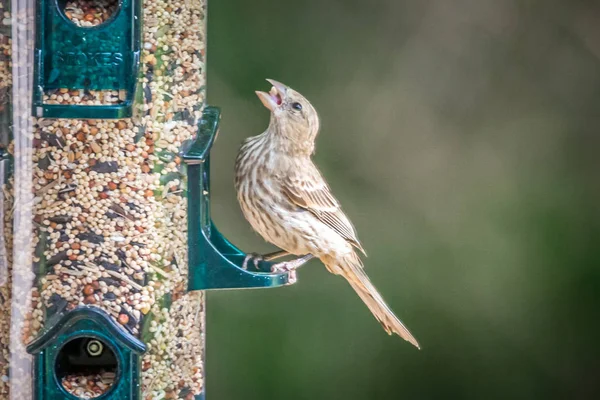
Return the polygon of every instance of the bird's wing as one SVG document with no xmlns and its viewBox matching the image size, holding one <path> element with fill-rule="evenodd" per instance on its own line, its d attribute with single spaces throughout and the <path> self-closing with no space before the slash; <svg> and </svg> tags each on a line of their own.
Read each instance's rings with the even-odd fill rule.
<svg viewBox="0 0 600 400">
<path fill-rule="evenodd" d="M 343 212 L 339 203 L 331 192 L 329 187 L 316 168 L 315 169 L 301 171 L 301 174 L 295 174 L 284 179 L 282 184 L 283 192 L 293 203 L 300 207 L 309 211 L 319 219 L 323 223 L 330 227 L 351 244 L 357 248 L 366 256 L 366 253 L 358 239 L 356 232 L 352 224 L 348 218 Z"/>
</svg>

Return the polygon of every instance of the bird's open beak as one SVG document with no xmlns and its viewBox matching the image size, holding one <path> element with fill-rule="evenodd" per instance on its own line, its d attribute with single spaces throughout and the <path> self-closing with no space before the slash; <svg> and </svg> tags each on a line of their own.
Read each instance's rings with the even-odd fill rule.
<svg viewBox="0 0 600 400">
<path fill-rule="evenodd" d="M 271 79 L 266 80 L 273 85 L 273 86 L 269 92 L 256 91 L 257 95 L 265 107 L 269 109 L 270 111 L 274 111 L 277 107 L 281 105 L 287 89 L 287 87 L 281 83 Z"/>
</svg>

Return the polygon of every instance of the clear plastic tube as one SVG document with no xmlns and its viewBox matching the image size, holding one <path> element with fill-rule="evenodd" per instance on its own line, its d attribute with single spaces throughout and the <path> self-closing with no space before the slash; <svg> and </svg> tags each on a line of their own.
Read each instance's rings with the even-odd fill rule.
<svg viewBox="0 0 600 400">
<path fill-rule="evenodd" d="M 14 199 L 13 216 L 13 249 L 10 348 L 10 400 L 32 398 L 32 357 L 27 353 L 25 340 L 29 335 L 28 317 L 31 313 L 31 296 L 33 291 L 34 275 L 31 267 L 32 263 L 33 224 L 32 211 L 34 197 L 32 191 L 32 153 L 33 121 L 31 117 L 31 91 L 33 75 L 33 62 L 34 2 L 30 0 L 12 0 L 11 8 L 12 16 L 11 28 L 12 40 L 12 134 L 14 139 L 13 152 L 14 173 L 11 187 Z"/>
<path fill-rule="evenodd" d="M 7 250 L 0 257 L 0 399 L 31 399 L 33 391 L 32 382 L 34 359 L 26 350 L 27 345 L 42 335 L 66 314 L 79 307 L 98 307 L 105 311 L 126 332 L 144 343 L 148 349 L 140 358 L 140 399 L 192 399 L 204 391 L 204 292 L 187 292 L 187 224 L 186 173 L 179 154 L 183 143 L 195 135 L 205 96 L 205 71 L 206 5 L 204 0 L 173 2 L 169 0 L 148 0 L 143 2 L 142 47 L 138 102 L 134 118 L 115 120 L 87 119 L 47 119 L 31 117 L 35 20 L 33 0 L 12 0 L 12 14 L 7 14 L 6 0 L 1 0 L 5 19 L 10 20 L 12 38 L 5 39 L 5 31 L 0 31 L 0 42 L 12 52 L 12 69 L 7 58 L 0 58 L 0 74 L 8 75 L 0 85 L 0 108 L 2 99 L 2 88 L 12 75 L 12 105 L 10 114 L 13 140 L 6 148 L 13 157 L 13 173 L 3 182 L 2 215 L 8 224 L 0 240 Z M 116 371 L 85 371 L 65 368 L 57 377 L 66 391 L 82 398 L 94 398 L 110 390 Z M 75 0 L 61 3 L 66 16 L 82 29 L 103 24 L 117 8 L 117 1 Z M 60 88 L 46 98 L 48 102 L 73 105 L 109 101 L 113 93 L 94 93 L 76 88 Z M 6 341 L 4 333 L 9 328 L 11 338 Z"/>
<path fill-rule="evenodd" d="M 0 251 L 4 255 L 0 259 L 0 399 L 8 399 L 9 392 L 10 332 L 11 284 L 11 266 L 12 256 L 11 251 L 12 247 L 10 241 L 12 234 L 11 200 L 6 180 L 6 161 L 0 161 L 0 174 L 1 186 L 0 194 L 1 232 L 2 238 Z M 12 115 L 10 107 L 10 99 L 12 95 L 12 66 L 11 59 L 12 45 L 10 0 L 0 0 L 0 142 L 2 152 L 6 155 L 10 135 Z"/>
</svg>

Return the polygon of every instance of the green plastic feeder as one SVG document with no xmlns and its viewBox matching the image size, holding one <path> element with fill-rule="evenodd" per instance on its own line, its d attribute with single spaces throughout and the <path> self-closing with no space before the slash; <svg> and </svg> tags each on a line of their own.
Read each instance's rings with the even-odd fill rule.
<svg viewBox="0 0 600 400">
<path fill-rule="evenodd" d="M 185 400 L 205 398 L 204 341 L 204 296 L 196 291 L 280 287 L 294 283 L 288 272 L 271 272 L 272 263 L 261 262 L 251 270 L 242 268 L 247 254 L 229 241 L 214 225 L 210 212 L 210 151 L 219 131 L 220 108 L 205 105 L 205 35 L 185 24 L 187 41 L 194 36 L 195 46 L 185 57 L 164 51 L 165 44 L 150 51 L 155 26 L 141 22 L 142 0 L 119 0 L 115 14 L 95 27 L 80 27 L 65 15 L 66 0 L 38 0 L 35 10 L 35 44 L 16 34 L 11 48 L 14 60 L 33 59 L 35 63 L 12 75 L 15 86 L 0 93 L 0 182 L 9 193 L 45 194 L 61 202 L 77 187 L 96 208 L 73 202 L 56 209 L 40 204 L 42 211 L 28 208 L 32 202 L 16 200 L 10 211 L 21 218 L 13 220 L 12 254 L 20 256 L 10 277 L 0 267 L 0 283 L 19 295 L 11 296 L 12 312 L 11 341 L 1 349 L 10 352 L 11 372 L 11 395 L 28 400 L 75 400 L 88 397 L 74 395 L 72 382 L 82 377 L 111 376 L 109 387 L 93 399 L 102 400 L 144 400 L 161 391 Z M 118 92 L 118 100 L 96 105 L 81 101 L 70 102 L 48 96 L 74 92 Z M 177 76 L 179 64 L 190 63 L 181 82 L 194 87 L 185 95 L 169 86 L 157 89 L 155 76 Z M 205 20 L 205 1 L 196 0 L 198 8 L 182 2 L 183 14 Z M 12 97 L 13 91 L 20 94 L 24 87 L 32 89 L 20 102 Z M 156 366 L 161 368 L 159 389 L 152 386 Z M 84 217 L 76 229 L 68 228 L 77 214 Z M 144 31 L 144 65 L 140 65 L 142 27 Z M 171 236 L 179 239 L 171 249 L 163 245 Z M 115 229 L 89 222 L 92 215 Z M 131 118 L 138 108 L 147 111 L 141 118 Z M 33 24 L 33 17 L 22 26 L 12 25 L 22 30 Z M 178 361 L 187 365 L 171 375 Z M 181 129 L 167 140 L 169 129 Z M 27 384 L 19 387 L 17 377 L 23 377 Z M 91 126 L 107 131 L 91 133 Z M 60 170 L 49 168 L 60 160 Z M 26 115 L 43 118 L 32 122 Z M 108 153 L 107 148 L 115 149 L 117 156 Z M 187 224 L 187 243 L 182 232 Z M 0 35 L 8 37 L 9 32 L 4 28 Z M 33 182 L 41 188 L 29 190 Z M 148 185 L 139 190 L 138 181 Z M 94 248 L 93 255 L 82 252 Z M 161 60 L 152 65 L 147 59 Z"/>
</svg>

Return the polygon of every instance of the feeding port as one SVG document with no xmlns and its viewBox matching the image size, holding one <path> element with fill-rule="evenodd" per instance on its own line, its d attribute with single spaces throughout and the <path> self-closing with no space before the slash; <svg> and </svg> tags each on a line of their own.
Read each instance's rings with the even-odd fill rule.
<svg viewBox="0 0 600 400">
<path fill-rule="evenodd" d="M 65 17 L 79 27 L 89 28 L 101 25 L 113 17 L 117 13 L 119 4 L 118 0 L 92 0 L 88 1 L 66 0 L 60 0 L 58 4 Z"/>
<path fill-rule="evenodd" d="M 93 0 L 89 1 L 67 0 L 60 0 L 57 5 L 65 18 L 79 28 L 90 28 L 97 27 L 102 25 L 114 17 L 118 11 L 119 0 Z M 43 101 L 47 104 L 67 104 L 102 105 L 117 104 L 125 101 L 126 93 L 124 90 L 93 90 L 85 87 L 92 84 L 91 78 L 82 82 L 84 87 L 78 88 L 69 88 L 65 87 L 52 89 L 48 89 L 44 94 Z M 89 60 L 89 56 L 85 56 L 81 53 L 79 54 L 69 54 L 64 58 L 78 58 L 72 61 L 80 64 Z M 114 55 L 103 55 L 102 58 L 111 57 L 117 57 Z M 68 62 L 71 60 L 64 60 Z"/>
<path fill-rule="evenodd" d="M 35 47 L 34 107 L 33 114 L 38 117 L 63 118 L 123 118 L 132 117 L 135 93 L 140 89 L 138 84 L 141 52 L 142 30 L 141 0 L 40 0 L 37 9 L 37 24 Z"/>
<path fill-rule="evenodd" d="M 67 392 L 81 399 L 89 399 L 97 397 L 109 391 L 113 385 L 118 371 L 118 363 L 116 354 L 110 346 L 100 339 L 92 337 L 80 337 L 67 342 L 61 349 L 58 354 L 55 366 L 56 378 Z"/>
</svg>

